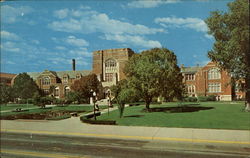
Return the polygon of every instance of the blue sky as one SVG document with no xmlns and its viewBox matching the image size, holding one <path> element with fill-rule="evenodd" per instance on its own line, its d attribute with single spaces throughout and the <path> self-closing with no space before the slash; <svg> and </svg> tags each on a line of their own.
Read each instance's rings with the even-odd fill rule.
<svg viewBox="0 0 250 158">
<path fill-rule="evenodd" d="M 144 50 L 156 47 L 164 47 L 170 49 L 177 55 L 178 63 L 187 66 L 193 66 L 197 64 L 203 65 L 209 61 L 207 57 L 207 51 L 211 49 L 214 41 L 213 37 L 207 34 L 208 29 L 204 21 L 209 16 L 211 11 L 218 10 L 226 11 L 229 0 L 222 0 L 218 1 L 208 0 L 189 0 L 185 1 L 177 0 L 154 1 L 150 0 L 140 1 L 103 0 L 83 1 L 70 0 L 58 1 L 47 1 L 6 1 L 1 3 L 1 72 L 15 73 L 26 72 L 40 72 L 46 69 L 56 71 L 71 70 L 71 59 L 76 59 L 76 70 L 90 70 L 92 67 L 92 52 L 98 50 L 116 48 L 130 48 L 138 53 Z"/>
</svg>

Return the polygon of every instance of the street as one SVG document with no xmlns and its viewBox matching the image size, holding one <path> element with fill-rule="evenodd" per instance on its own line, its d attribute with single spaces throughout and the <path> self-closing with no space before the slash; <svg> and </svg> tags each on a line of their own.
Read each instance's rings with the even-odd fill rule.
<svg viewBox="0 0 250 158">
<path fill-rule="evenodd" d="M 3 132 L 1 135 L 1 157 L 4 158 L 44 157 L 59 157 L 63 158 L 69 157 L 73 158 L 78 157 L 90 158 L 103 157 L 119 157 L 134 158 L 132 157 L 141 158 L 139 157 L 148 158 L 160 157 L 169 158 L 208 158 L 212 157 L 217 158 L 247 158 L 247 155 L 242 155 L 223 153 L 205 152 L 185 150 L 168 150 L 166 146 L 166 148 L 151 148 L 152 146 L 150 141 L 134 140 L 124 140 L 114 139 L 94 138 L 82 137 L 66 136 L 44 135 L 34 134 L 10 133 Z M 159 147 L 163 145 L 168 145 L 166 144 L 159 144 Z"/>
</svg>

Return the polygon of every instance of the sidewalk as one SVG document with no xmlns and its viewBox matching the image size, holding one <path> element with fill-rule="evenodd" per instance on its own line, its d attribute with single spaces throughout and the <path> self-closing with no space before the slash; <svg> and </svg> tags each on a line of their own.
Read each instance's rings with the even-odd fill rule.
<svg viewBox="0 0 250 158">
<path fill-rule="evenodd" d="M 96 125 L 86 124 L 81 122 L 79 117 L 73 117 L 63 120 L 56 121 L 32 120 L 1 120 L 1 132 L 27 133 L 32 134 L 39 134 L 60 135 L 64 136 L 85 137 L 94 137 L 114 139 L 122 139 L 139 140 L 146 141 L 150 142 L 148 148 L 156 148 L 180 150 L 183 149 L 187 150 L 210 151 L 218 150 L 220 151 L 227 152 L 250 153 L 250 130 L 227 130 L 205 129 L 181 128 L 150 127 L 132 126 L 101 125 Z M 108 108 L 100 111 L 102 113 L 108 112 Z M 115 110 L 119 107 L 114 107 L 109 109 L 109 111 Z M 86 114 L 83 114 L 86 115 L 93 113 L 93 112 Z"/>
</svg>

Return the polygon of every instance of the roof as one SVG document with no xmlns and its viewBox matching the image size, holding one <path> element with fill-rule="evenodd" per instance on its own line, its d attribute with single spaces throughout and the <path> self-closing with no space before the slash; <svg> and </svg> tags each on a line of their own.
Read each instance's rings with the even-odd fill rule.
<svg viewBox="0 0 250 158">
<path fill-rule="evenodd" d="M 192 67 L 182 67 L 181 70 L 182 73 L 195 73 L 199 71 L 202 67 L 196 66 Z"/>
<path fill-rule="evenodd" d="M 0 72 L 0 77 L 3 78 L 10 78 L 10 79 L 14 77 L 15 75 L 16 77 L 16 74 L 6 73 Z"/>
<path fill-rule="evenodd" d="M 69 78 L 75 78 L 77 74 L 82 74 L 80 75 L 85 76 L 91 73 L 93 71 L 89 70 L 80 70 L 76 71 L 48 71 L 50 72 L 56 76 L 60 78 L 64 77 L 62 76 L 66 74 L 69 75 Z M 28 75 L 35 80 L 44 72 L 27 72 Z"/>
</svg>

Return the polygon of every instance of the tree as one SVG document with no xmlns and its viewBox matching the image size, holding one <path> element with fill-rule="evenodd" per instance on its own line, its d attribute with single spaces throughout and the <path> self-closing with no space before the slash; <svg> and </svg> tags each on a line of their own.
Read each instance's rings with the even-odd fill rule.
<svg viewBox="0 0 250 158">
<path fill-rule="evenodd" d="M 166 97 L 174 93 L 180 99 L 183 89 L 182 76 L 180 72 L 180 68 L 177 65 L 177 59 L 174 53 L 165 48 L 155 48 L 145 51 L 140 54 L 136 54 L 131 57 L 125 67 L 125 73 L 128 78 L 129 85 L 141 93 L 141 95 L 144 100 L 146 104 L 146 109 L 149 110 L 151 102 L 153 97 L 164 96 Z"/>
<path fill-rule="evenodd" d="M 73 91 L 69 92 L 66 96 L 66 100 L 71 103 L 77 101 L 79 104 L 81 101 L 81 97 L 79 93 L 80 92 L 74 92 Z"/>
<path fill-rule="evenodd" d="M 33 79 L 26 73 L 22 73 L 20 74 L 15 78 L 13 86 L 13 89 L 15 97 L 18 98 L 25 99 L 32 98 L 33 96 L 36 92 L 39 93 L 39 89 L 37 85 Z"/>
<path fill-rule="evenodd" d="M 87 76 L 83 76 L 80 80 L 76 80 L 71 87 L 72 90 L 76 92 L 81 96 L 79 97 L 85 98 L 87 101 L 91 96 L 90 92 L 92 88 L 93 92 L 94 90 L 98 95 L 96 96 L 100 99 L 102 96 L 102 87 L 101 82 L 100 82 L 95 74 L 91 74 Z"/>
<path fill-rule="evenodd" d="M 129 84 L 127 80 L 122 80 L 118 82 L 118 84 L 111 87 L 111 91 L 114 98 L 118 104 L 119 113 L 120 119 L 123 115 L 123 114 L 126 102 L 127 103 L 132 102 L 137 98 L 139 93 L 137 93 L 135 89 L 131 88 L 128 84 Z"/>
<path fill-rule="evenodd" d="M 0 104 L 4 104 L 8 103 L 8 102 L 13 100 L 13 98 L 12 87 L 1 83 L 0 86 Z"/>
<path fill-rule="evenodd" d="M 227 70 L 232 76 L 234 78 L 238 80 L 243 78 L 245 81 L 246 102 L 247 103 L 246 110 L 250 112 L 250 62 L 249 39 L 249 0 L 237 0 L 231 3 L 228 3 L 229 11 L 227 12 L 215 11 L 211 13 L 210 17 L 206 20 L 209 30 L 209 34 L 213 35 L 215 39 L 215 42 L 212 50 L 208 52 L 208 57 L 213 61 L 217 62 L 221 68 Z"/>
</svg>

